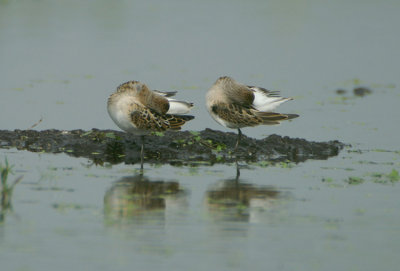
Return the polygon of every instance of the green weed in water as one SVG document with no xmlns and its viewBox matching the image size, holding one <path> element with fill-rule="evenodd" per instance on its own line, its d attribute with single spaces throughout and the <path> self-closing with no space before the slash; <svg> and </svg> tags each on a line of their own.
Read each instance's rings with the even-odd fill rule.
<svg viewBox="0 0 400 271">
<path fill-rule="evenodd" d="M 322 182 L 331 183 L 334 181 L 333 178 L 326 177 L 328 178 L 322 178 Z"/>
<path fill-rule="evenodd" d="M 55 203 L 51 206 L 58 211 L 63 212 L 64 212 L 68 210 L 80 210 L 84 207 L 78 204 L 70 203 Z"/>
<path fill-rule="evenodd" d="M 393 151 L 382 149 L 374 149 L 371 151 L 376 152 L 391 152 Z"/>
<path fill-rule="evenodd" d="M 392 182 L 398 182 L 400 180 L 400 176 L 398 171 L 394 169 L 392 169 L 391 173 L 387 175 L 388 179 Z"/>
<path fill-rule="evenodd" d="M 400 175 L 398 171 L 394 169 L 393 168 L 391 172 L 386 174 L 377 172 L 365 174 L 366 178 L 351 176 L 346 179 L 345 182 L 350 185 L 356 185 L 364 183 L 366 181 L 371 181 L 375 183 L 382 184 L 392 184 L 396 183 L 400 181 Z M 335 181 L 331 178 L 323 178 L 322 181 L 326 183 L 332 183 Z"/>
<path fill-rule="evenodd" d="M 5 165 L 1 164 L 0 163 L 1 179 L 2 186 L 3 188 L 7 186 L 7 182 L 8 176 L 11 172 L 12 174 L 12 167 L 14 166 L 10 166 L 8 162 L 7 158 L 5 158 Z"/>
<path fill-rule="evenodd" d="M 346 182 L 351 185 L 355 185 L 362 184 L 364 181 L 364 179 L 359 177 L 356 177 L 352 176 L 354 177 L 349 177 Z"/>
<path fill-rule="evenodd" d="M 269 161 L 264 160 L 256 163 L 254 165 L 265 168 L 266 167 L 271 167 L 284 168 L 284 169 L 288 168 L 292 168 L 296 165 L 294 163 L 288 160 L 279 162 Z"/>
<path fill-rule="evenodd" d="M 373 182 L 377 183 L 386 184 L 392 183 L 392 184 L 397 182 L 400 181 L 400 176 L 398 171 L 394 169 L 392 169 L 392 170 L 389 174 L 377 173 L 372 173 L 371 175 L 373 178 Z"/>
<path fill-rule="evenodd" d="M 22 176 L 18 177 L 14 182 L 13 184 L 9 185 L 7 183 L 10 172 L 12 175 L 12 170 L 13 166 L 10 166 L 8 162 L 7 158 L 5 158 L 5 164 L 0 163 L 1 187 L 0 185 L 0 223 L 4 221 L 6 212 L 13 209 L 12 208 L 11 203 L 12 193 L 15 186 L 22 178 Z"/>
</svg>

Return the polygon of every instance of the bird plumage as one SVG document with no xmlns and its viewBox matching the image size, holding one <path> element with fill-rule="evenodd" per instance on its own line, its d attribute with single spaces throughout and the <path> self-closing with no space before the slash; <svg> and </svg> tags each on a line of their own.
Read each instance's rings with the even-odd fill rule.
<svg viewBox="0 0 400 271">
<path fill-rule="evenodd" d="M 209 90 L 206 96 L 208 110 L 210 114 L 217 122 L 226 127 L 231 128 L 241 128 L 249 126 L 266 125 L 273 125 L 278 124 L 282 121 L 299 117 L 295 114 L 284 114 L 272 112 L 277 107 L 281 104 L 293 98 L 284 98 L 279 96 L 279 92 L 275 91 L 270 91 L 264 88 L 249 86 L 239 83 L 229 77 L 225 76 L 219 78 Z"/>
<path fill-rule="evenodd" d="M 119 128 L 127 132 L 140 135 L 142 140 L 141 149 L 141 170 L 143 170 L 144 148 L 144 135 L 153 132 L 161 132 L 169 130 L 180 130 L 183 125 L 188 121 L 192 120 L 194 117 L 190 115 L 183 115 L 190 111 L 194 104 L 188 102 L 180 101 L 170 98 L 176 94 L 176 92 L 170 92 L 152 91 L 143 83 L 136 81 L 129 81 L 118 86 L 116 92 L 109 97 L 107 104 L 107 109 L 110 116 Z"/>
<path fill-rule="evenodd" d="M 280 97 L 278 91 L 270 91 L 264 88 L 253 86 L 249 86 L 242 84 L 227 76 L 219 78 L 209 90 L 206 95 L 206 105 L 209 112 L 215 121 L 228 128 L 238 129 L 238 138 L 235 149 L 237 149 L 242 134 L 240 128 L 262 125 L 273 125 L 280 124 L 281 121 L 296 118 L 298 114 L 285 114 L 273 112 L 279 105 L 287 101 L 292 100 L 292 98 L 288 98 Z"/>
<path fill-rule="evenodd" d="M 184 123 L 194 118 L 193 116 L 183 115 L 189 112 L 194 104 L 169 98 L 171 96 L 175 95 L 176 92 L 168 92 L 152 91 L 144 84 L 137 81 L 130 81 L 120 85 L 115 93 L 110 96 L 108 100 L 108 112 L 110 116 L 120 129 L 124 131 L 140 135 L 147 134 L 152 131 L 179 130 Z"/>
</svg>

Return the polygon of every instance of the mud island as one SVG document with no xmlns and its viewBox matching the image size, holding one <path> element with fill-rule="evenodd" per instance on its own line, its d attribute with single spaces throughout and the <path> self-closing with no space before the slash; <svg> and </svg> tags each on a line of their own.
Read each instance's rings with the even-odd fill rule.
<svg viewBox="0 0 400 271">
<path fill-rule="evenodd" d="M 236 160 L 249 163 L 278 162 L 302 162 L 308 159 L 325 159 L 337 155 L 345 145 L 337 140 L 324 142 L 314 142 L 298 138 L 283 137 L 274 134 L 262 139 L 256 139 L 242 135 L 241 144 L 235 154 L 232 150 L 238 136 L 234 133 L 227 133 L 210 129 L 206 129 L 202 131 L 191 131 L 156 133 L 146 137 L 145 163 L 167 163 L 173 165 L 211 165 L 217 163 L 230 163 Z M 0 148 L 16 148 L 20 150 L 27 150 L 33 152 L 58 153 L 65 153 L 71 156 L 88 158 L 98 164 L 108 163 L 115 164 L 120 163 L 133 164 L 140 163 L 140 155 L 141 145 L 140 136 L 134 136 L 120 131 L 92 129 L 88 131 L 80 130 L 73 130 L 67 131 L 50 129 L 41 131 L 31 130 L 16 130 L 12 131 L 0 130 Z"/>
</svg>

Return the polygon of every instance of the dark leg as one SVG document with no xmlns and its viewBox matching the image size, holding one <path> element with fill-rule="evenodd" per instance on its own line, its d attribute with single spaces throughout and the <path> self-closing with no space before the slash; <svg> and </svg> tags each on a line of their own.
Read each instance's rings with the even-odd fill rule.
<svg viewBox="0 0 400 271">
<path fill-rule="evenodd" d="M 141 137 L 142 144 L 141 147 L 141 173 L 143 173 L 143 168 L 144 152 L 144 144 L 145 138 L 143 134 Z"/>
<path fill-rule="evenodd" d="M 235 146 L 235 153 L 237 150 L 238 146 L 239 146 L 242 134 L 240 128 L 238 128 L 238 137 L 237 142 Z"/>
<path fill-rule="evenodd" d="M 236 160 L 236 180 L 237 182 L 240 176 L 240 170 L 239 165 L 237 159 Z"/>
<path fill-rule="evenodd" d="M 236 180 L 238 180 L 240 176 L 240 169 L 239 167 L 237 153 L 236 156 L 235 160 L 236 166 Z M 237 142 L 235 148 L 235 152 L 237 152 L 238 146 L 239 146 L 242 134 L 240 128 L 238 128 L 238 135 Z"/>
</svg>

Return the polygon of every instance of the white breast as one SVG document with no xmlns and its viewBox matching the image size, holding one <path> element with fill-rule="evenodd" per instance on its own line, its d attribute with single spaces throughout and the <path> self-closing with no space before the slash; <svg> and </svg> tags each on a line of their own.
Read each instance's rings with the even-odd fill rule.
<svg viewBox="0 0 400 271">
<path fill-rule="evenodd" d="M 148 134 L 148 131 L 138 129 L 135 126 L 132 122 L 130 116 L 132 112 L 129 112 L 129 110 L 131 102 L 126 99 L 119 99 L 108 105 L 107 109 L 109 114 L 111 118 L 119 128 L 127 132 L 135 134 L 140 135 Z"/>
</svg>

